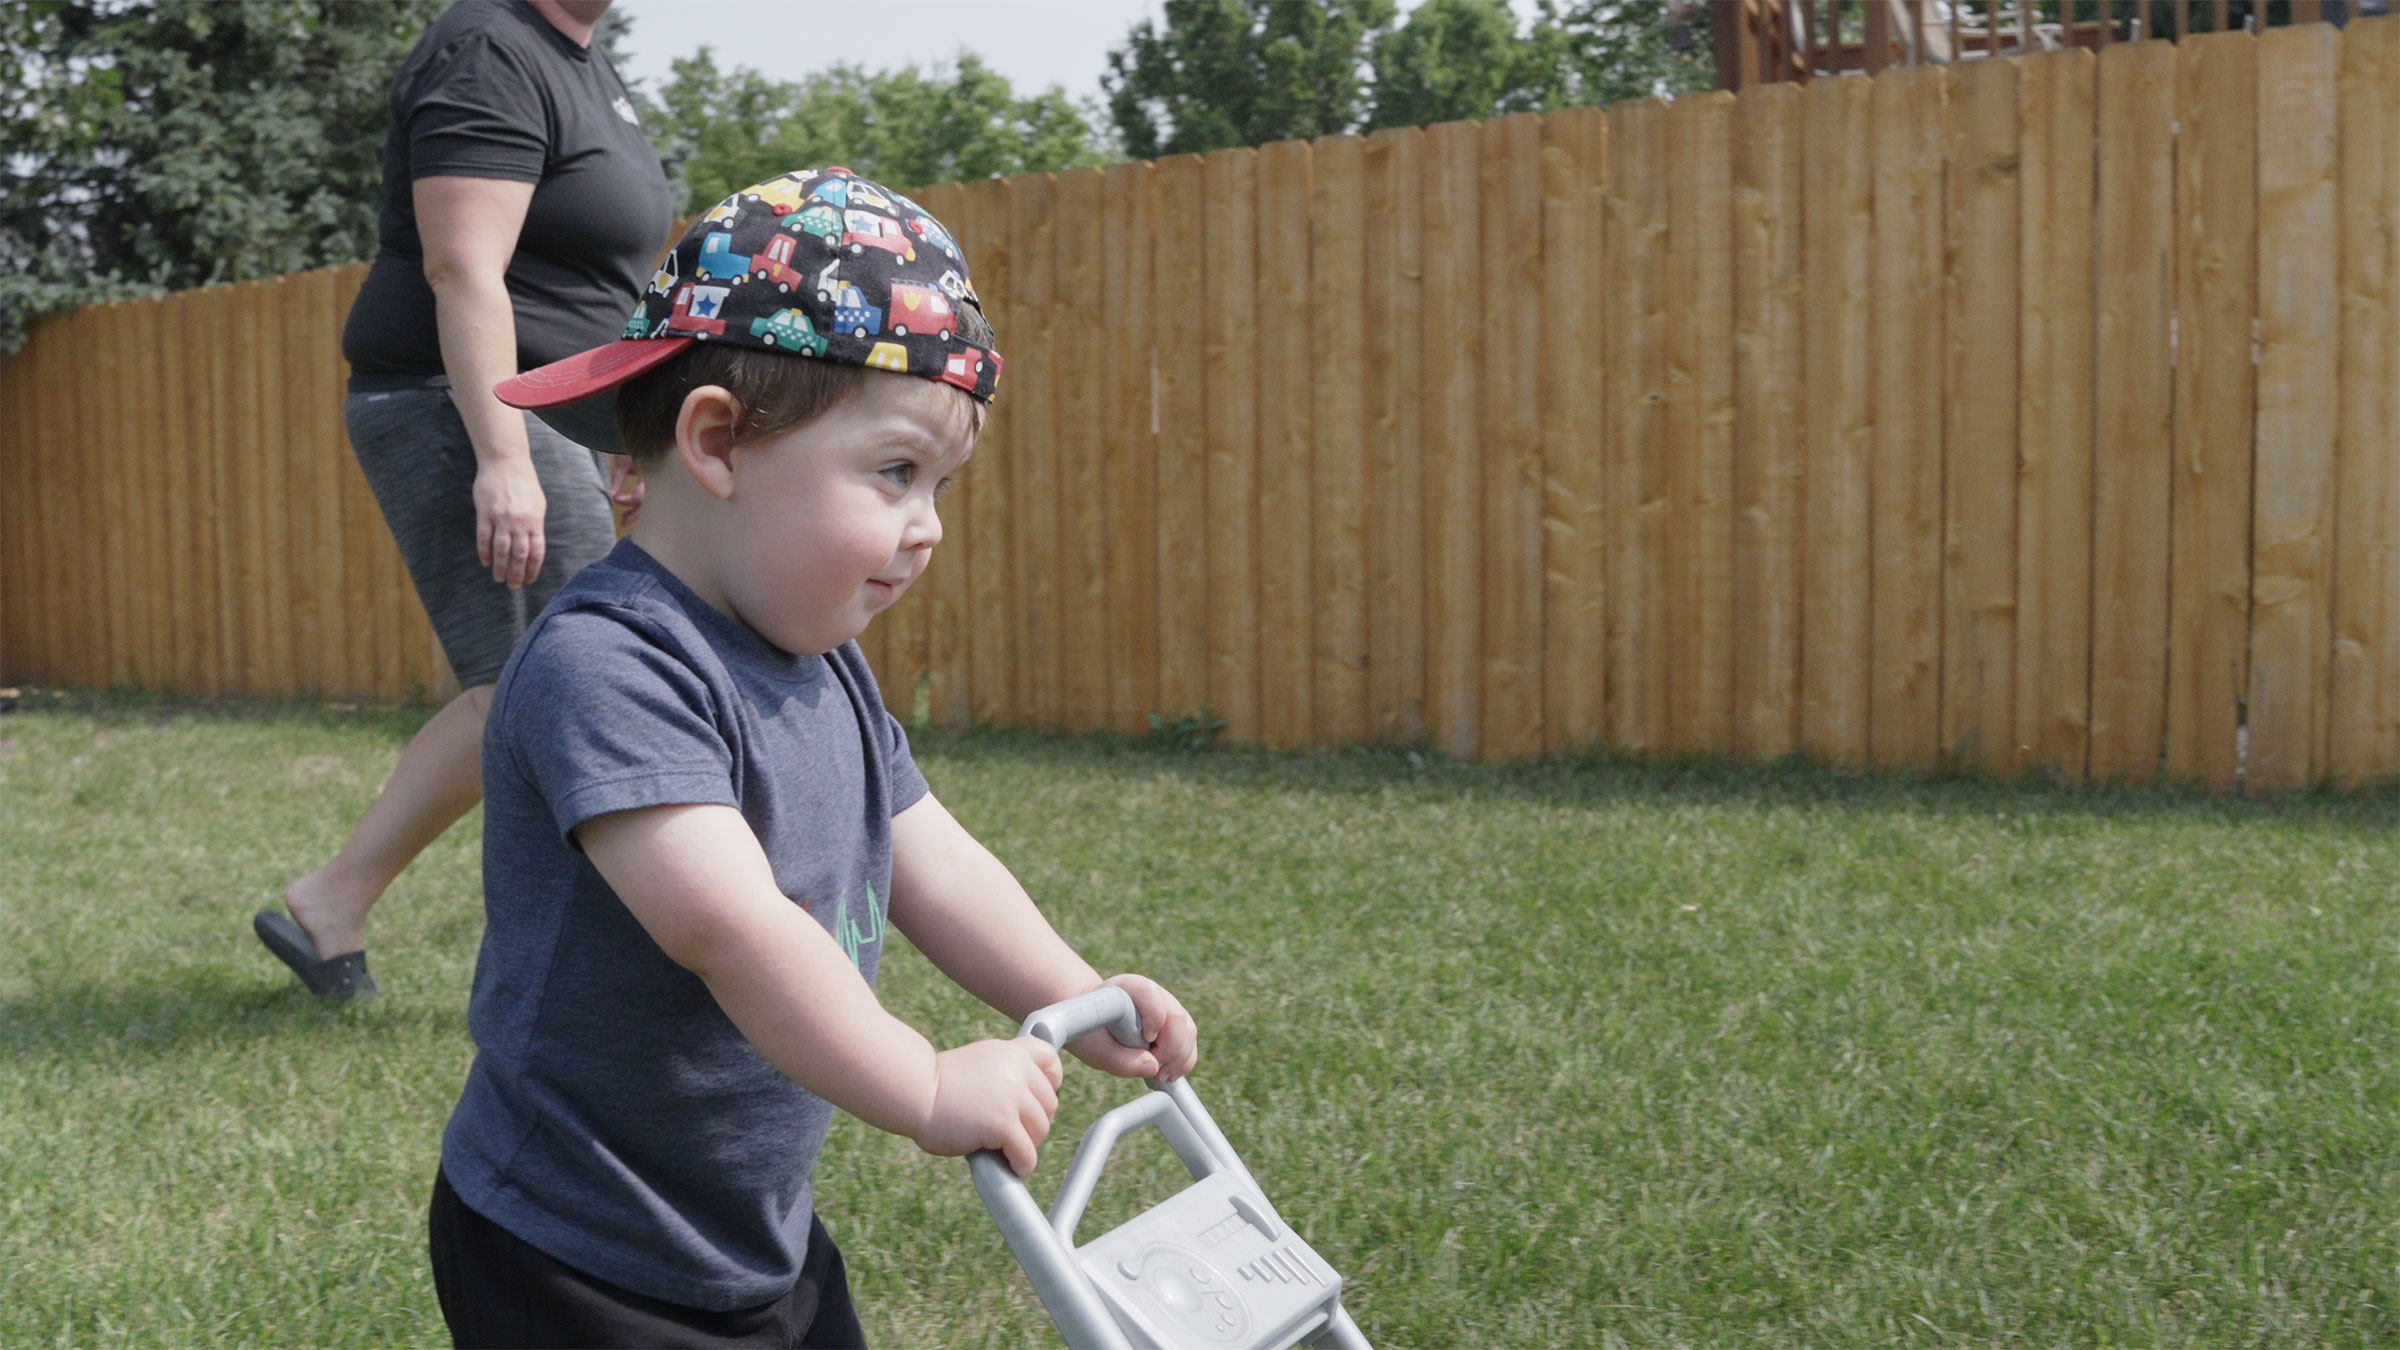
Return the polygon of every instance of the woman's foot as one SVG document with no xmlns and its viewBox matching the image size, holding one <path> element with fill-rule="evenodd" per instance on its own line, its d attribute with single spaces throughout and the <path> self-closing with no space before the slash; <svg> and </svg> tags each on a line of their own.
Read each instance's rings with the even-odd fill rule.
<svg viewBox="0 0 2400 1350">
<path fill-rule="evenodd" d="M 329 879 L 325 868 L 298 878 L 288 885 L 284 897 L 286 910 L 314 944 L 321 957 L 329 959 L 364 949 L 363 932 L 365 917 L 372 904 L 372 896 L 361 904 Z"/>
</svg>

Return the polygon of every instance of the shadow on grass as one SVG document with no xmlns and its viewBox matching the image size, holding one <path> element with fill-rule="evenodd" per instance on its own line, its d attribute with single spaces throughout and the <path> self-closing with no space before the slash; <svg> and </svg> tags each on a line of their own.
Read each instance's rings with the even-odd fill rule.
<svg viewBox="0 0 2400 1350">
<path fill-rule="evenodd" d="M 11 1058 L 80 1065 L 140 1063 L 208 1048 L 232 1048 L 271 1041 L 311 1039 L 433 1017 L 437 1010 L 366 1000 L 341 1008 L 325 1007 L 298 986 L 263 985 L 247 973 L 194 971 L 171 977 L 147 971 L 122 984 L 78 983 L 0 1003 L 0 1044 Z M 443 1009 L 454 1022 L 461 1010 Z"/>
</svg>

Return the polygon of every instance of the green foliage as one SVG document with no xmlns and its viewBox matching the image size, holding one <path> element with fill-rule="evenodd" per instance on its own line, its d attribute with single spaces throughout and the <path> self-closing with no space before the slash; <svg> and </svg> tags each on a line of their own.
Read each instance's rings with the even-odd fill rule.
<svg viewBox="0 0 2400 1350">
<path fill-rule="evenodd" d="M 1111 51 L 1104 81 L 1115 126 L 1129 154 L 1141 158 L 1351 131 L 1360 120 L 1368 73 L 1365 57 L 1374 36 L 1387 30 L 1396 10 L 1392 0 L 1166 0 L 1162 27 L 1146 19 L 1133 27 L 1124 46 Z"/>
<path fill-rule="evenodd" d="M 1100 164 L 1108 157 L 1082 113 L 1059 86 L 1020 99 L 1007 80 L 970 53 L 961 52 L 954 69 L 869 71 L 843 64 L 795 83 L 774 80 L 744 66 L 720 72 L 711 49 L 703 46 L 695 56 L 673 62 L 673 76 L 661 92 L 670 171 L 681 175 L 685 212 L 701 211 L 735 190 L 780 172 L 835 163 L 898 187 Z"/>
<path fill-rule="evenodd" d="M 1160 749 L 1177 752 L 1196 752 L 1211 749 L 1227 724 L 1223 718 L 1214 716 L 1204 704 L 1193 713 L 1173 718 L 1154 712 L 1148 715 L 1148 724 L 1154 744 Z"/>
<path fill-rule="evenodd" d="M 1391 0 L 1167 0 L 1161 23 L 1139 22 L 1111 57 L 1103 81 L 1116 131 L 1130 153 L 1141 158 L 1340 133 L 1682 93 L 1714 82 L 1707 33 L 1710 7 L 1697 1 L 1585 0 L 1564 7 L 1546 0 L 1523 28 L 1507 0 L 1426 0 L 1400 19 Z"/>
<path fill-rule="evenodd" d="M 371 255 L 391 73 L 445 0 L 148 0 L 14 0 L 0 11 L 0 285 L 0 349 L 14 349 L 31 317 L 100 300 L 278 274 Z"/>
</svg>

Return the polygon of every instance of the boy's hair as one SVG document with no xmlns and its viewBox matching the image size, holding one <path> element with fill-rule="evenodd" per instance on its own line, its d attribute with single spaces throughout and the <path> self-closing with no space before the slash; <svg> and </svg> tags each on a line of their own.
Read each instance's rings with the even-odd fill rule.
<svg viewBox="0 0 2400 1350">
<path fill-rule="evenodd" d="M 644 473 L 656 469 L 674 447 L 679 412 L 690 391 L 710 384 L 724 388 L 742 408 L 733 440 L 746 445 L 806 425 L 860 392 L 872 379 L 907 378 L 861 366 L 719 343 L 702 342 L 620 387 L 615 416 L 620 445 Z M 954 386 L 950 387 L 979 433 L 984 419 L 984 404 Z"/>
</svg>

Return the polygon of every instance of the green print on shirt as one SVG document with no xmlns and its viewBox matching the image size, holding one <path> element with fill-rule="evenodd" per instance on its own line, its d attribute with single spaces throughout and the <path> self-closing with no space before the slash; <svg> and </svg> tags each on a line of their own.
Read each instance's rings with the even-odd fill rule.
<svg viewBox="0 0 2400 1350">
<path fill-rule="evenodd" d="M 834 936 L 855 967 L 863 970 L 860 953 L 865 945 L 879 943 L 885 931 L 885 913 L 878 903 L 871 881 L 866 884 L 869 926 L 863 929 L 846 908 L 835 920 Z M 804 898 L 799 902 L 805 913 L 811 909 L 812 901 Z"/>
</svg>

